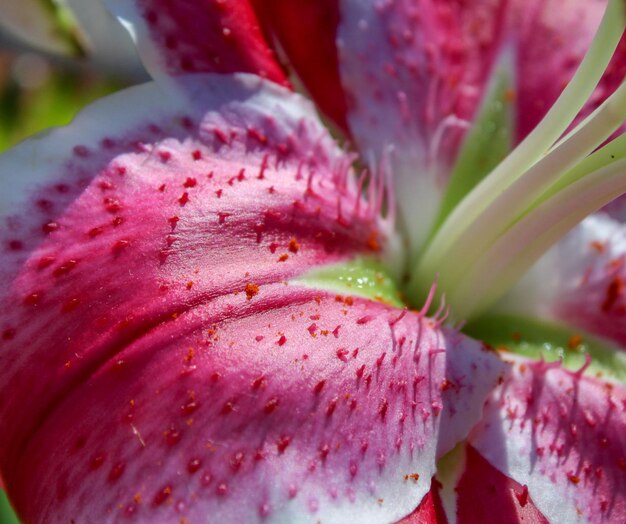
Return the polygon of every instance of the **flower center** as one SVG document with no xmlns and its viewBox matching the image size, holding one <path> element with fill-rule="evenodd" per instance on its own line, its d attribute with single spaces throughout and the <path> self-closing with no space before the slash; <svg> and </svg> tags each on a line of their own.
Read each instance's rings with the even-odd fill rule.
<svg viewBox="0 0 626 524">
<path fill-rule="evenodd" d="M 417 259 L 407 293 L 413 304 L 419 304 L 427 294 L 435 278 L 439 276 L 439 288 L 449 304 L 456 319 L 469 320 L 484 311 L 506 292 L 544 253 L 579 222 L 626 191 L 626 137 L 622 136 L 599 148 L 626 120 L 626 83 L 579 125 L 564 135 L 602 77 L 626 27 L 625 7 L 621 0 L 611 0 L 592 44 L 574 77 L 539 125 L 481 181 L 472 187 L 444 219 L 439 221 L 425 250 Z M 458 162 L 465 161 L 462 152 Z"/>
</svg>

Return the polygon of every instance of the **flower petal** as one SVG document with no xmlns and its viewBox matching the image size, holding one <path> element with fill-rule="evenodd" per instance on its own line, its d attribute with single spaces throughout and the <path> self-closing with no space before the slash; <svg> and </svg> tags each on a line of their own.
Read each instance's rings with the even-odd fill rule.
<svg viewBox="0 0 626 524">
<path fill-rule="evenodd" d="M 361 0 L 306 2 L 306 18 L 312 22 L 303 29 L 292 23 L 300 13 L 300 3 L 278 0 L 270 2 L 255 2 L 262 17 L 278 38 L 304 83 L 320 106 L 340 125 L 344 122 L 372 170 L 390 169 L 397 187 L 400 215 L 408 234 L 413 257 L 417 254 L 433 228 L 439 225 L 446 206 L 438 210 L 467 129 L 476 117 L 479 104 L 489 105 L 488 79 L 502 70 L 513 82 L 506 91 L 508 104 L 514 108 L 517 131 L 512 144 L 519 142 L 536 126 L 573 75 L 589 46 L 606 5 L 606 1 L 567 0 L 491 2 L 480 0 L 465 2 L 442 2 L 435 0 L 380 2 Z M 622 46 L 593 96 L 581 113 L 580 119 L 597 107 L 620 83 L 626 68 L 626 56 Z M 467 181 L 457 185 L 465 190 L 475 183 L 477 169 L 468 169 Z"/>
<path fill-rule="evenodd" d="M 430 231 L 462 138 L 481 100 L 481 94 L 487 81 L 497 46 L 503 9 L 492 2 L 479 1 L 461 4 L 442 3 L 428 0 L 416 3 L 410 0 L 384 3 L 345 0 L 340 3 L 341 20 L 337 35 L 342 82 L 349 96 L 348 121 L 356 143 L 373 170 L 384 168 L 385 164 L 393 175 L 402 222 L 408 232 L 412 254 L 417 253 Z"/>
<path fill-rule="evenodd" d="M 316 7 L 310 7 L 314 27 L 321 32 L 312 40 L 301 32 L 285 29 L 286 21 L 296 17 L 299 9 L 293 2 L 271 2 L 269 7 L 261 7 L 264 17 L 276 33 L 302 79 L 322 108 L 329 111 L 335 121 L 348 123 L 348 128 L 370 169 L 375 171 L 388 169 L 393 174 L 401 217 L 416 252 L 425 240 L 431 228 L 462 138 L 478 106 L 494 60 L 504 13 L 503 5 L 481 0 L 461 3 L 446 3 L 435 0 L 380 2 L 356 0 L 343 0 L 339 2 L 316 2 Z M 335 105 L 328 103 L 328 93 L 340 92 Z M 322 55 L 318 61 L 308 60 L 320 46 Z M 330 65 L 314 71 L 315 64 L 322 62 Z M 340 86 L 334 71 L 336 62 L 339 70 Z M 346 115 L 339 113 L 345 107 Z"/>
<path fill-rule="evenodd" d="M 2 420 L 10 420 L 15 432 L 0 435 L 3 450 L 16 449 L 46 410 L 69 387 L 112 357 L 125 343 L 181 311 L 216 296 L 235 292 L 252 299 L 263 284 L 288 279 L 320 263 L 334 263 L 367 249 L 367 239 L 380 232 L 364 202 L 360 214 L 337 215 L 340 208 L 353 210 L 356 193 L 349 183 L 347 161 L 318 122 L 311 107 L 300 98 L 251 76 L 236 78 L 196 75 L 179 79 L 185 90 L 167 91 L 155 84 L 135 88 L 97 103 L 82 114 L 74 125 L 26 142 L 1 158 L 0 171 L 5 180 L 0 198 L 0 243 L 2 291 L 1 300 L 2 386 L 13 390 L 10 400 L 2 403 Z M 45 347 L 56 340 L 59 350 L 48 354 Z M 349 228 L 339 222 L 353 220 Z"/>
<path fill-rule="evenodd" d="M 146 68 L 155 79 L 191 73 L 213 72 L 226 73 L 244 72 L 256 74 L 282 84 L 287 85 L 285 77 L 263 36 L 256 17 L 248 1 L 226 2 L 218 0 L 204 0 L 200 2 L 185 0 L 106 0 L 107 5 L 127 28 L 137 43 L 138 49 Z"/>
<path fill-rule="evenodd" d="M 489 522 L 493 524 L 509 524 L 521 522 L 536 524 L 547 524 L 548 522 L 537 509 L 528 493 L 528 488 L 519 484 L 496 469 L 488 462 L 471 445 L 466 445 L 466 454 L 463 472 L 455 489 L 457 493 L 457 505 L 456 514 L 458 524 Z"/>
<path fill-rule="evenodd" d="M 578 373 L 567 371 L 557 365 L 515 358 L 511 370 L 500 387 L 496 389 L 487 402 L 482 420 L 470 437 L 471 445 L 492 465 L 519 484 L 527 486 L 529 494 L 539 511 L 551 522 L 622 522 L 626 517 L 626 389 L 621 385 L 606 382 Z"/>
<path fill-rule="evenodd" d="M 501 312 L 507 311 L 525 316 L 550 320 L 615 341 L 622 347 L 626 347 L 626 298 L 624 294 L 626 290 L 626 233 L 625 226 L 601 212 L 586 219 L 566 237 L 546 253 L 496 308 Z"/>
<path fill-rule="evenodd" d="M 350 133 L 347 119 L 347 94 L 343 89 L 340 78 L 339 59 L 335 39 L 340 16 L 338 1 L 301 0 L 296 3 L 290 0 L 251 0 L 267 32 L 275 37 L 304 85 L 322 111 L 332 119 L 346 133 Z"/>
<path fill-rule="evenodd" d="M 124 514 L 148 523 L 186 517 L 195 522 L 214 514 L 219 521 L 340 520 L 355 515 L 363 522 L 398 519 L 413 511 L 429 488 L 437 457 L 455 445 L 478 420 L 482 403 L 501 372 L 501 362 L 482 346 L 423 317 L 368 300 L 340 296 L 294 283 L 293 279 L 314 267 L 376 254 L 390 242 L 375 203 L 361 202 L 349 168 L 350 159 L 335 146 L 307 103 L 282 88 L 253 76 L 192 75 L 178 79 L 178 91 L 151 84 L 114 95 L 83 112 L 72 126 L 24 143 L 0 159 L 0 171 L 12 180 L 0 197 L 2 277 L 0 352 L 0 418 L 5 429 L 0 435 L 0 466 L 12 500 L 25 520 L 117 520 Z"/>
<path fill-rule="evenodd" d="M 378 303 L 355 299 L 351 306 L 336 301 L 333 295 L 279 285 L 264 291 L 266 297 L 248 305 L 244 298 L 226 297 L 190 311 L 126 348 L 62 401 L 28 442 L 9 482 L 16 505 L 28 520 L 53 508 L 60 519 L 111 516 L 114 520 L 128 513 L 145 522 L 185 519 L 201 521 L 209 515 L 222 522 L 344 522 L 351 517 L 361 522 L 394 521 L 413 511 L 429 488 L 437 457 L 464 436 L 479 416 L 481 401 L 497 377 L 498 360 L 461 336 L 437 330 L 412 313 L 397 321 L 398 312 Z M 44 443 L 53 441 L 59 444 L 53 454 Z M 314 322 L 320 328 L 312 336 L 310 327 Z"/>
</svg>

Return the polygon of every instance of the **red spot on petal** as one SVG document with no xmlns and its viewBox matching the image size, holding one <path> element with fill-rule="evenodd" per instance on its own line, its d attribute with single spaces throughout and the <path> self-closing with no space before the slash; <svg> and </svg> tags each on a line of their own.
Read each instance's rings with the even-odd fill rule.
<svg viewBox="0 0 626 524">
<path fill-rule="evenodd" d="M 87 235 L 91 238 L 95 238 L 95 237 L 100 235 L 104 232 L 104 228 L 100 226 L 98 226 L 91 229 L 87 232 Z"/>
<path fill-rule="evenodd" d="M 174 426 L 170 426 L 163 434 L 165 442 L 168 446 L 174 446 L 179 442 L 181 438 L 181 434 L 179 430 Z"/>
<path fill-rule="evenodd" d="M 388 403 L 387 399 L 382 399 L 379 406 L 378 412 L 381 418 L 381 419 L 385 419 L 388 409 Z"/>
<path fill-rule="evenodd" d="M 123 207 L 121 203 L 117 200 L 116 199 L 107 197 L 103 201 L 105 209 L 110 213 L 116 213 L 122 210 Z"/>
<path fill-rule="evenodd" d="M 77 309 L 81 302 L 78 298 L 72 298 L 64 303 L 62 307 L 62 311 L 65 312 L 70 312 L 76 309 Z"/>
<path fill-rule="evenodd" d="M 123 474 L 125 470 L 125 464 L 123 463 L 116 463 L 111 469 L 108 476 L 108 481 L 110 482 L 114 482 L 118 480 Z"/>
<path fill-rule="evenodd" d="M 89 464 L 89 469 L 90 471 L 94 471 L 100 468 L 103 464 L 105 460 L 105 455 L 103 454 L 98 454 L 92 458 Z"/>
<path fill-rule="evenodd" d="M 118 255 L 120 254 L 126 249 L 130 246 L 130 241 L 126 239 L 120 239 L 115 242 L 112 246 L 111 250 L 114 255 Z"/>
<path fill-rule="evenodd" d="M 227 401 L 223 406 L 221 410 L 222 415 L 227 415 L 233 412 L 234 410 L 234 402 L 231 401 Z"/>
<path fill-rule="evenodd" d="M 328 417 L 332 416 L 336 409 L 338 401 L 338 397 L 334 397 L 329 403 L 327 406 L 326 411 L 326 416 Z"/>
<path fill-rule="evenodd" d="M 189 196 L 188 192 L 183 192 L 181 196 L 178 198 L 178 202 L 179 202 L 181 206 L 185 206 L 189 201 Z"/>
<path fill-rule="evenodd" d="M 68 273 L 75 268 L 78 263 L 77 259 L 69 259 L 61 265 L 54 269 L 52 273 L 53 276 L 58 278 Z"/>
<path fill-rule="evenodd" d="M 167 485 L 160 490 L 155 495 L 153 499 L 153 505 L 158 506 L 162 504 L 168 500 L 172 495 L 172 490 L 171 486 Z"/>
<path fill-rule="evenodd" d="M 519 492 L 515 492 L 515 495 L 521 507 L 525 507 L 528 502 L 529 498 L 529 493 L 527 485 L 523 485 L 521 491 Z"/>
<path fill-rule="evenodd" d="M 232 471 L 235 472 L 239 471 L 243 463 L 245 456 L 243 452 L 242 451 L 238 451 L 231 457 L 230 462 L 230 466 Z"/>
<path fill-rule="evenodd" d="M 12 340 L 15 336 L 17 331 L 13 328 L 8 328 L 2 331 L 2 339 L 6 341 Z"/>
<path fill-rule="evenodd" d="M 347 349 L 343 348 L 339 348 L 336 353 L 337 357 L 338 358 L 343 362 L 348 362 L 348 358 L 349 352 Z"/>
<path fill-rule="evenodd" d="M 279 403 L 278 399 L 276 398 L 271 398 L 266 404 L 264 408 L 264 413 L 268 414 L 272 413 L 277 407 Z"/>
<path fill-rule="evenodd" d="M 46 268 L 50 266 L 51 264 L 55 262 L 56 258 L 52 256 L 43 256 L 45 257 L 41 257 L 37 263 L 37 269 L 41 270 Z"/>
<path fill-rule="evenodd" d="M 321 393 L 321 392 L 324 387 L 326 382 L 325 380 L 321 380 L 314 386 L 313 390 L 314 394 L 317 394 Z"/>
<path fill-rule="evenodd" d="M 181 415 L 186 416 L 190 415 L 198 409 L 199 405 L 197 401 L 193 399 L 190 399 L 190 400 L 181 406 Z"/>
<path fill-rule="evenodd" d="M 259 286 L 256 284 L 252 283 L 248 283 L 245 287 L 245 291 L 247 300 L 250 300 L 259 293 Z"/>
<path fill-rule="evenodd" d="M 263 374 L 252 381 L 250 386 L 253 391 L 258 389 L 265 385 L 265 378 Z"/>
<path fill-rule="evenodd" d="M 300 248 L 300 245 L 296 238 L 291 238 L 289 242 L 288 248 L 290 252 L 294 253 L 294 254 L 298 252 Z"/>
<path fill-rule="evenodd" d="M 40 292 L 33 292 L 25 297 L 24 300 L 24 304 L 26 305 L 33 306 L 38 305 L 41 301 L 42 297 L 42 293 Z"/>
<path fill-rule="evenodd" d="M 279 454 L 282 454 L 287 448 L 291 442 L 291 438 L 288 436 L 281 436 L 277 443 L 277 449 Z"/>
<path fill-rule="evenodd" d="M 49 234 L 53 232 L 58 230 L 60 226 L 57 222 L 51 221 L 42 225 L 42 231 L 47 234 Z"/>
<path fill-rule="evenodd" d="M 198 458 L 193 458 L 188 462 L 187 466 L 187 470 L 190 474 L 194 474 L 195 473 L 201 468 L 202 464 L 201 460 Z"/>
</svg>

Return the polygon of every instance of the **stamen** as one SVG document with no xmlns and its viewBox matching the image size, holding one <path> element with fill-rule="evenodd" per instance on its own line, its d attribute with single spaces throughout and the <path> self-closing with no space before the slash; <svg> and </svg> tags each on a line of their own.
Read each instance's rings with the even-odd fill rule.
<svg viewBox="0 0 626 524">
<path fill-rule="evenodd" d="M 469 267 L 465 266 L 467 276 L 458 287 L 448 291 L 449 301 L 455 305 L 454 314 L 460 318 L 468 318 L 483 311 L 503 294 L 552 246 L 584 218 L 626 192 L 626 159 L 622 158 L 581 178 L 545 199 L 534 209 L 523 217 L 501 236 Z"/>
<path fill-rule="evenodd" d="M 615 131 L 626 118 L 626 83 L 625 83 L 586 121 L 585 125 L 578 128 L 502 192 L 484 211 L 474 222 L 467 225 L 464 234 L 449 251 L 446 258 L 438 267 L 446 279 L 446 285 L 453 287 L 465 276 L 467 265 L 471 264 L 501 235 L 540 198 L 545 191 L 573 168 Z M 463 266 L 459 267 L 458 260 L 463 260 Z"/>
<path fill-rule="evenodd" d="M 600 25 L 589 49 L 574 76 L 538 126 L 470 193 L 452 213 L 440 231 L 447 239 L 443 245 L 454 243 L 462 232 L 452 235 L 455 231 L 448 223 L 455 222 L 454 218 L 460 218 L 462 223 L 473 221 L 496 196 L 543 156 L 568 127 L 595 89 L 610 61 L 624 31 L 626 14 L 623 0 L 610 0 Z"/>
<path fill-rule="evenodd" d="M 506 157 L 513 145 L 514 110 L 509 95 L 514 84 L 514 58 L 508 49 L 501 54 L 492 74 L 480 107 L 475 115 L 473 125 L 466 121 L 466 126 L 470 128 L 464 139 L 439 207 L 432 231 L 433 235 L 454 208 L 476 185 Z M 437 140 L 439 129 L 435 134 L 433 142 Z"/>
<path fill-rule="evenodd" d="M 435 272 L 439 272 L 456 317 L 464 317 L 481 309 L 522 273 L 515 268 L 529 265 L 580 220 L 611 199 L 619 195 L 623 185 L 613 168 L 602 169 L 608 165 L 606 152 L 587 156 L 620 126 L 626 118 L 626 83 L 622 86 L 581 124 L 557 143 L 553 144 L 570 124 L 593 91 L 609 62 L 626 26 L 623 0 L 611 0 L 591 47 L 572 80 L 537 128 L 475 188 L 465 198 L 452 212 L 434 237 L 419 264 L 411 283 L 412 294 L 416 298 L 425 292 Z M 588 187 L 581 178 L 585 176 L 598 181 L 604 192 L 599 193 L 595 188 L 586 190 L 584 198 L 578 195 L 577 208 L 565 218 L 546 223 L 546 207 L 562 204 L 574 205 L 566 199 L 577 200 L 570 192 L 572 187 Z M 527 235 L 536 214 L 544 216 L 543 226 L 538 231 L 543 241 L 534 241 Z M 517 260 L 497 250 L 503 244 L 515 253 L 525 249 L 530 254 Z M 482 274 L 489 277 L 489 295 L 474 285 L 483 281 Z M 493 262 L 500 264 L 497 274 Z M 560 211 L 572 211 L 566 207 Z M 532 218 L 527 218 L 532 209 Z M 626 155 L 612 155 L 621 158 Z"/>
</svg>

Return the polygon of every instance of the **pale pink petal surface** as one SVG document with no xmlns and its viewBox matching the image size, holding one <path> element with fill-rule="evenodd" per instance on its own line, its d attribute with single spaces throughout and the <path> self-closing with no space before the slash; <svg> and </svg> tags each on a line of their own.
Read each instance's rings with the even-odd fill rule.
<svg viewBox="0 0 626 524">
<path fill-rule="evenodd" d="M 626 235 L 623 224 L 603 213 L 599 213 L 583 222 L 544 256 L 495 309 L 501 312 L 509 312 L 527 317 L 538 318 L 612 340 L 621 347 L 626 346 L 626 303 L 624 299 L 626 284 L 625 264 L 626 260 Z"/>
<path fill-rule="evenodd" d="M 626 511 L 626 441 L 625 432 L 626 390 L 622 384 L 610 382 L 563 369 L 558 365 L 517 358 L 502 385 L 496 389 L 488 401 L 481 421 L 469 439 L 473 447 L 498 469 L 522 485 L 526 485 L 529 493 L 537 507 L 550 522 L 620 522 Z"/>
</svg>

